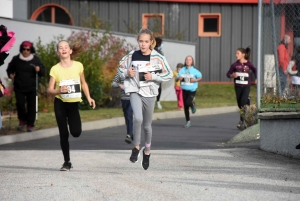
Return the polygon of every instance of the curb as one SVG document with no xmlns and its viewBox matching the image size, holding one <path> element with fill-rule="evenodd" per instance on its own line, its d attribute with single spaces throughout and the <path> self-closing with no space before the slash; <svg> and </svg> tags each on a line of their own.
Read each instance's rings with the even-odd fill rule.
<svg viewBox="0 0 300 201">
<path fill-rule="evenodd" d="M 13 135 L 4 136 L 0 137 L 0 145 L 12 143 L 19 142 L 34 140 L 51 137 L 58 135 L 58 128 L 52 128 L 34 131 L 35 132 L 17 134 Z M 82 130 L 84 131 L 101 129 L 111 127 L 120 126 L 125 124 L 124 117 L 119 117 L 115 118 L 86 122 L 82 123 Z M 191 116 L 199 116 L 219 114 L 234 112 L 237 112 L 238 110 L 237 106 L 231 106 L 229 107 L 224 107 L 210 108 L 198 109 L 196 113 Z M 152 120 L 168 119 L 184 117 L 184 111 L 171 111 L 167 112 L 155 113 L 154 112 Z"/>
</svg>

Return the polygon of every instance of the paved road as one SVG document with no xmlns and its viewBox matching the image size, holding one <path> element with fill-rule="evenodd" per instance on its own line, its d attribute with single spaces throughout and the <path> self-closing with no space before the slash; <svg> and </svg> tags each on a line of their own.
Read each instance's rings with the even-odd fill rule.
<svg viewBox="0 0 300 201">
<path fill-rule="evenodd" d="M 239 130 L 235 127 L 238 119 L 238 113 L 229 113 L 227 114 L 223 114 L 203 116 L 193 117 L 192 115 L 192 127 L 187 129 L 183 128 L 185 120 L 182 118 L 159 120 L 153 121 L 153 132 L 152 149 L 166 150 L 187 149 L 208 149 L 223 148 L 225 142 L 226 142 L 239 133 Z M 119 126 L 98 130 L 86 131 L 77 139 L 70 137 L 70 145 L 72 150 L 127 150 L 132 147 L 124 142 L 126 133 L 125 126 Z M 59 141 L 59 136 L 52 137 L 43 139 L 4 145 L 0 146 L 0 150 L 60 150 Z M 143 137 L 141 142 L 144 142 Z"/>
</svg>

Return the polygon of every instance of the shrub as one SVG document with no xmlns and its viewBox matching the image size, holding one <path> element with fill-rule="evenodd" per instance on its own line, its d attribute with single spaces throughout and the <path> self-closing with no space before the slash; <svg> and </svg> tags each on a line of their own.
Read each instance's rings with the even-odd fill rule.
<svg viewBox="0 0 300 201">
<path fill-rule="evenodd" d="M 255 124 L 257 124 L 258 120 L 258 113 L 257 108 L 255 104 L 250 104 L 252 105 L 246 105 L 241 109 L 239 111 L 240 114 L 244 120 L 244 124 L 245 125 L 241 126 L 241 130 L 243 130 Z"/>
</svg>

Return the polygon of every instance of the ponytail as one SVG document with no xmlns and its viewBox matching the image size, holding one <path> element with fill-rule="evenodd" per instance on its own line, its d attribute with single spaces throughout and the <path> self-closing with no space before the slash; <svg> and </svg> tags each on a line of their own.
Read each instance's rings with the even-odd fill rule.
<svg viewBox="0 0 300 201">
<path fill-rule="evenodd" d="M 73 44 L 72 45 L 66 40 L 62 40 L 58 42 L 57 47 L 57 52 L 59 47 L 60 42 L 64 42 L 63 41 L 68 43 L 70 47 L 71 51 L 72 49 L 72 54 L 70 56 L 73 61 L 76 57 L 78 57 L 80 53 L 84 51 L 84 49 L 82 45 L 82 42 L 81 41 L 77 41 Z"/>
<path fill-rule="evenodd" d="M 245 48 L 247 49 L 242 48 L 238 48 L 237 51 L 239 51 L 244 54 L 245 54 L 244 59 L 249 60 L 250 60 L 250 57 L 251 53 L 250 55 L 251 50 L 250 47 Z"/>
</svg>

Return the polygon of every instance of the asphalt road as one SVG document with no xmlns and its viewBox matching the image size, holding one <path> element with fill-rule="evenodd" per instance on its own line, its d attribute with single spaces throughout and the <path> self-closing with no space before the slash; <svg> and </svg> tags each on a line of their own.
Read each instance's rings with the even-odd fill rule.
<svg viewBox="0 0 300 201">
<path fill-rule="evenodd" d="M 182 128 L 186 120 L 182 118 L 159 120 L 153 121 L 153 128 L 152 149 L 163 150 L 176 150 L 180 149 L 184 150 L 207 149 L 230 148 L 239 146 L 245 147 L 250 145 L 225 145 L 225 143 L 240 132 L 236 127 L 239 117 L 237 113 L 228 113 L 226 114 L 222 114 L 192 117 L 191 116 L 192 125 L 189 129 Z M 132 148 L 132 145 L 128 145 L 124 140 L 126 135 L 126 130 L 125 126 L 118 126 L 99 130 L 84 131 L 79 138 L 73 138 L 71 135 L 69 139 L 71 150 L 127 150 Z M 59 136 L 42 139 L 3 145 L 0 146 L 0 150 L 60 150 Z M 142 135 L 141 145 L 144 141 L 143 134 Z M 252 145 L 250 147 L 259 147 L 256 145 Z"/>
</svg>

